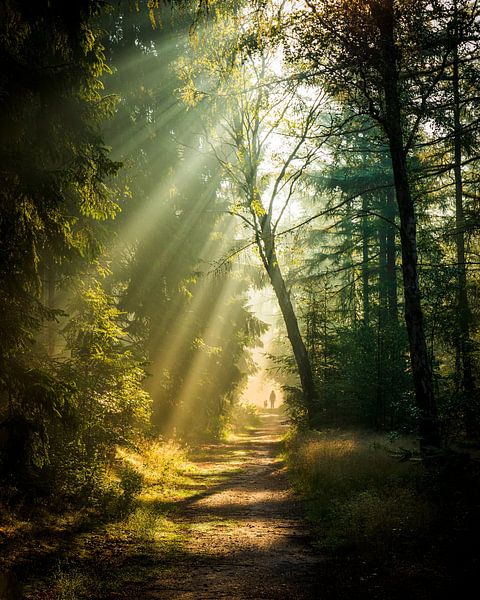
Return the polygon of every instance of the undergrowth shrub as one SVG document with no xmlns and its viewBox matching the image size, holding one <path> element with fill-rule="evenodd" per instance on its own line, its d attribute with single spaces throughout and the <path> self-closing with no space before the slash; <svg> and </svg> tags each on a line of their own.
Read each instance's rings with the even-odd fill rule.
<svg viewBox="0 0 480 600">
<path fill-rule="evenodd" d="M 155 494 L 157 498 L 180 485 L 185 472 L 190 468 L 187 456 L 187 449 L 174 441 L 150 440 L 146 439 L 137 444 L 136 449 L 119 448 L 117 452 L 117 464 L 112 477 L 123 490 L 122 501 L 123 513 L 133 508 L 136 499 L 148 500 L 149 495 Z"/>
<path fill-rule="evenodd" d="M 259 412 L 257 406 L 251 402 L 246 404 L 237 404 L 232 408 L 230 416 L 230 424 L 234 430 L 242 430 L 259 426 L 261 421 L 260 422 Z"/>
<path fill-rule="evenodd" d="M 124 512 L 128 512 L 132 506 L 135 499 L 141 491 L 143 486 L 143 476 L 134 466 L 127 462 L 123 462 L 118 470 L 118 475 L 120 479 L 120 486 L 122 490 L 121 500 L 120 504 L 121 508 Z"/>
<path fill-rule="evenodd" d="M 54 586 L 55 600 L 78 600 L 85 597 L 88 592 L 89 582 L 88 577 L 84 574 L 74 569 L 68 571 L 64 570 L 59 566 L 53 580 Z"/>
<path fill-rule="evenodd" d="M 406 540 L 426 534 L 435 516 L 433 506 L 422 493 L 420 485 L 425 474 L 423 466 L 418 462 L 402 462 L 392 455 L 395 449 L 406 444 L 406 440 L 397 440 L 397 446 L 380 443 L 380 437 L 332 433 L 309 432 L 304 434 L 294 433 L 287 441 L 287 453 L 290 476 L 296 489 L 307 499 L 310 517 L 321 524 L 321 533 L 318 540 L 319 546 L 333 550 L 343 547 L 354 547 L 376 552 L 385 551 Z"/>
<path fill-rule="evenodd" d="M 302 392 L 299 388 L 288 386 L 283 386 L 283 390 L 285 394 L 285 404 L 284 409 L 289 419 L 296 427 L 303 428 L 307 426 L 308 419 Z"/>
</svg>

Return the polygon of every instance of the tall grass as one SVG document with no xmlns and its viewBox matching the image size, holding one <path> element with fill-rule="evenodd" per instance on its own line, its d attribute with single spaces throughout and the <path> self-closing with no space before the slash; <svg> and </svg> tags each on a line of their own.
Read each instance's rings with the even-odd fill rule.
<svg viewBox="0 0 480 600">
<path fill-rule="evenodd" d="M 180 553 L 185 533 L 170 517 L 169 512 L 174 501 L 183 496 L 185 484 L 194 470 L 194 465 L 188 460 L 187 449 L 172 441 L 152 440 L 143 440 L 137 443 L 135 449 L 122 447 L 117 449 L 116 458 L 111 468 L 105 475 L 105 489 L 111 490 L 110 498 L 91 522 L 85 524 L 78 535 L 72 535 L 68 551 L 61 544 L 57 547 L 47 545 L 58 537 L 58 526 L 52 536 L 44 531 L 45 539 L 43 543 L 50 556 L 42 556 L 42 547 L 40 543 L 38 557 L 43 561 L 44 569 L 40 572 L 22 574 L 25 589 L 24 598 L 34 600 L 89 600 L 93 598 L 113 597 L 127 583 L 138 578 L 145 580 L 152 575 L 158 558 Z M 139 556 L 130 566 L 128 555 Z M 61 534 L 69 534 L 67 524 Z M 57 561 L 56 569 L 52 562 Z"/>
<path fill-rule="evenodd" d="M 188 462 L 187 454 L 187 450 L 175 441 L 144 440 L 136 446 L 136 450 L 118 449 L 118 457 L 128 462 L 137 469 L 142 476 L 146 484 L 150 485 L 154 484 L 168 486 L 173 483 L 177 482 L 179 474 L 183 472 Z"/>
<path fill-rule="evenodd" d="M 354 433 L 342 434 L 327 432 L 310 432 L 291 435 L 287 442 L 287 460 L 291 479 L 296 489 L 307 501 L 310 518 L 321 526 L 318 530 L 317 543 L 321 548 L 336 551 L 343 549 L 356 549 L 362 552 L 382 553 L 407 540 L 420 537 L 427 533 L 435 516 L 435 509 L 422 493 L 419 485 L 425 474 L 423 466 L 419 463 L 401 462 L 393 456 L 395 446 L 387 444 L 377 436 L 362 436 Z M 403 445 L 409 442 L 404 440 Z"/>
<path fill-rule="evenodd" d="M 57 600 L 77 600 L 87 597 L 90 582 L 88 577 L 86 575 L 75 570 L 69 572 L 62 570 L 60 566 L 53 579 L 53 583 L 52 596 Z"/>
<path fill-rule="evenodd" d="M 187 456 L 187 449 L 172 441 L 154 441 L 148 440 L 138 444 L 135 451 L 127 449 L 118 449 L 118 457 L 121 466 L 118 471 L 124 491 L 124 495 L 131 494 L 132 498 L 127 498 L 130 504 L 125 519 L 115 525 L 140 541 L 158 541 L 173 534 L 172 523 L 168 518 L 165 505 L 175 497 L 193 467 Z"/>
</svg>

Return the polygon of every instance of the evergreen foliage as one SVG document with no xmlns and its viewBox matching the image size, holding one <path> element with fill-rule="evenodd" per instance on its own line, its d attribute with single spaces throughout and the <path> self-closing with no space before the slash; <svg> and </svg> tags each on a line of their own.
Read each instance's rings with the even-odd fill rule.
<svg viewBox="0 0 480 600">
<path fill-rule="evenodd" d="M 56 451 L 64 452 L 62 435 L 69 439 L 79 414 L 79 399 L 76 380 L 63 375 L 63 359 L 53 346 L 50 329 L 63 317 L 64 308 L 53 303 L 53 297 L 72 277 L 91 268 L 100 252 L 103 233 L 99 222 L 114 216 L 119 208 L 113 191 L 105 182 L 116 173 L 120 165 L 110 159 L 101 137 L 101 124 L 114 107 L 112 98 L 102 96 L 101 76 L 107 69 L 100 31 L 91 24 L 105 3 L 85 1 L 68 8 L 62 2 L 5 2 L 1 9 L 1 129 L 2 167 L 0 234 L 1 242 L 1 367 L 2 473 L 11 483 L 25 485 L 29 482 L 48 490 L 53 478 L 45 476 L 57 460 Z M 104 319 L 111 318 L 107 310 Z"/>
</svg>

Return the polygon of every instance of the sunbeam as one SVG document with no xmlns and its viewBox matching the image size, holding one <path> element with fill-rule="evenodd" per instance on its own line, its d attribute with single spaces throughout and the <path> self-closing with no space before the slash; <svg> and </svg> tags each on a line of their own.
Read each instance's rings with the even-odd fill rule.
<svg viewBox="0 0 480 600">
<path fill-rule="evenodd" d="M 478 585 L 480 402 L 480 1 L 472 0 L 4 0 L 0 10 L 0 600 L 198 599 L 271 600 L 469 598 Z"/>
</svg>

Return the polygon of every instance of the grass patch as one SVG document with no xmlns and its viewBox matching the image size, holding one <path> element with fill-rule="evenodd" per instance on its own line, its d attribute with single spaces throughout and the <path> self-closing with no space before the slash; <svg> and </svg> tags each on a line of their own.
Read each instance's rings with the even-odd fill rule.
<svg viewBox="0 0 480 600">
<path fill-rule="evenodd" d="M 426 472 L 420 463 L 400 462 L 389 454 L 388 450 L 394 450 L 394 446 L 387 447 L 378 437 L 324 432 L 311 432 L 307 434 L 293 436 L 287 442 L 288 453 L 287 463 L 295 488 L 306 498 L 310 517 L 322 525 L 322 531 L 317 540 L 317 546 L 335 551 L 360 547 L 378 552 L 400 542 L 402 538 L 426 533 L 434 517 L 434 509 L 420 493 L 419 485 Z"/>
<path fill-rule="evenodd" d="M 399 461 L 399 449 L 413 450 L 415 442 L 407 439 L 388 442 L 379 436 L 365 434 L 328 432 L 290 433 L 286 441 L 286 461 L 293 486 L 305 501 L 308 516 L 314 525 L 315 545 L 331 562 L 330 575 L 337 578 L 332 584 L 347 597 L 362 597 L 374 592 L 377 597 L 399 598 L 410 597 L 414 598 L 449 597 L 478 570 L 479 554 L 477 549 L 479 494 L 473 491 L 478 490 L 478 466 L 467 457 L 448 455 L 441 464 L 426 467 L 418 460 Z M 342 575 L 348 562 L 350 577 Z"/>
<path fill-rule="evenodd" d="M 193 468 L 188 459 L 187 450 L 174 441 L 163 442 L 147 440 L 140 443 L 135 450 L 120 448 L 117 453 L 118 465 L 115 473 L 120 479 L 124 487 L 125 485 L 122 469 L 126 469 L 133 479 L 138 478 L 142 484 L 137 489 L 139 497 L 147 498 L 143 494 L 158 496 L 171 496 L 181 486 L 189 472 Z"/>
<path fill-rule="evenodd" d="M 62 570 L 59 565 L 59 567 L 53 578 L 53 585 L 56 595 L 56 600 L 77 600 L 86 596 L 90 587 L 90 582 L 88 577 L 84 574 L 74 569 L 68 572 Z"/>
<path fill-rule="evenodd" d="M 34 600 L 65 600 L 102 598 L 136 581 L 146 581 L 168 568 L 171 560 L 182 552 L 187 533 L 169 517 L 177 502 L 198 492 L 194 479 L 198 469 L 189 461 L 187 450 L 174 442 L 144 440 L 134 449 L 119 448 L 114 465 L 106 475 L 109 488 L 119 490 L 112 498 L 109 515 L 102 511 L 85 526 L 76 531 L 68 527 L 66 519 L 64 528 L 45 528 L 43 523 L 31 531 L 36 539 L 36 547 L 24 543 L 18 544 L 19 554 L 12 566 L 17 578 L 25 585 L 24 598 Z"/>
<path fill-rule="evenodd" d="M 137 540 L 146 541 L 154 541 L 159 539 L 163 536 L 170 534 L 175 530 L 174 524 L 165 516 L 160 514 L 151 507 L 145 506 L 140 506 L 133 512 L 129 516 L 125 521 L 121 523 L 122 528 L 126 533 L 134 536 Z"/>
</svg>

